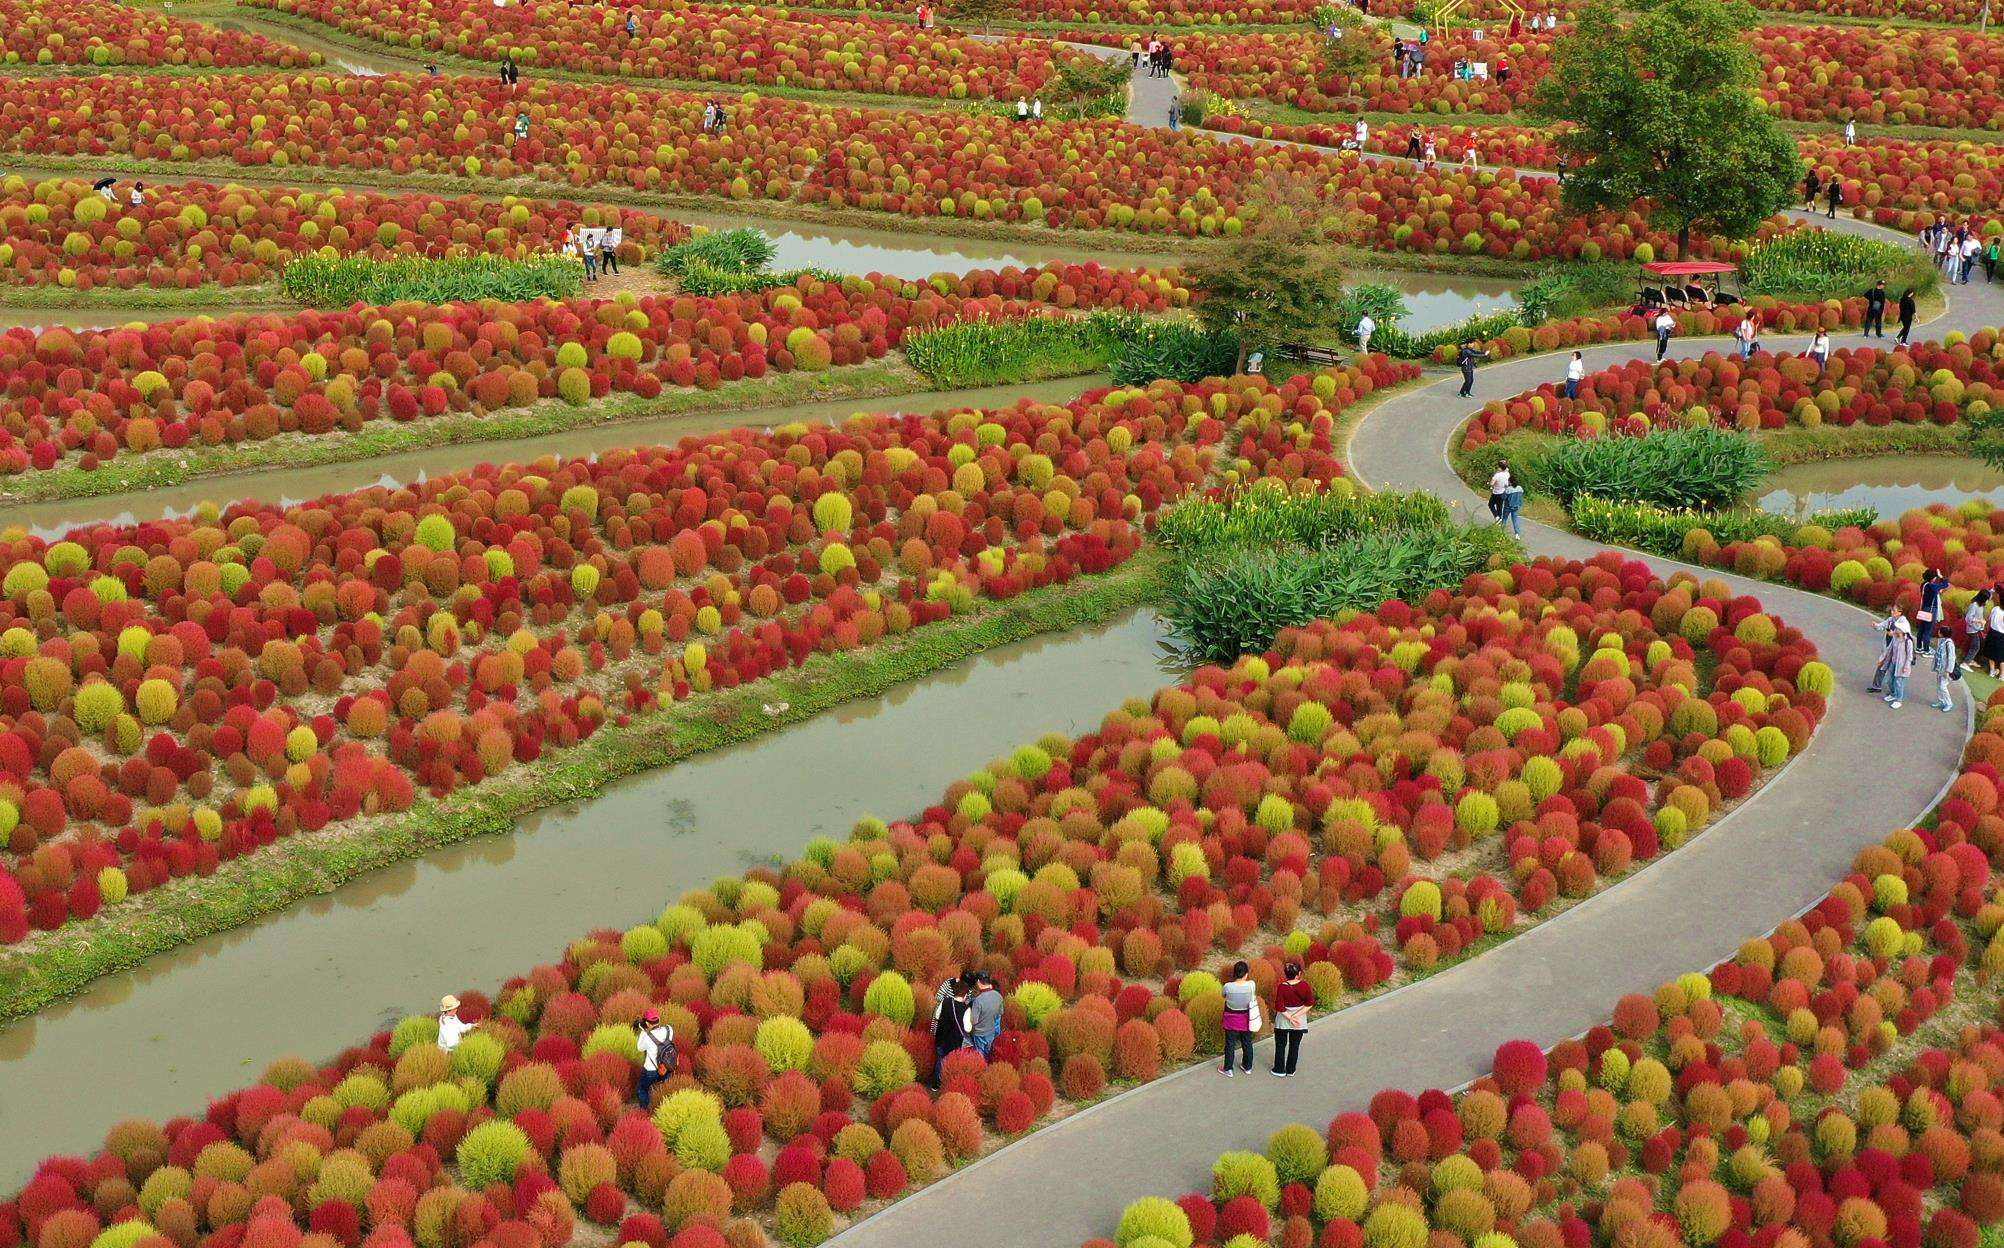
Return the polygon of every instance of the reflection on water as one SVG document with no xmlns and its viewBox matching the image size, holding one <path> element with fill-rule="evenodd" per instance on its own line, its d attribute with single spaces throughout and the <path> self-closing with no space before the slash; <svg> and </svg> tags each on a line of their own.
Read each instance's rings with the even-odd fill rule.
<svg viewBox="0 0 2004 1248">
<path fill-rule="evenodd" d="M 1409 314 L 1399 322 L 1400 328 L 1410 333 L 1423 333 L 1457 323 L 1473 315 L 1499 312 L 1514 306 L 1516 282 L 1506 279 L 1399 271 L 1384 272 L 1352 271 L 1349 276 L 1353 284 L 1373 283 L 1394 286 L 1401 291 Z"/>
<path fill-rule="evenodd" d="M 1764 511 L 1801 518 L 1815 511 L 1859 507 L 1873 507 L 1883 519 L 1892 519 L 1911 509 L 1938 503 L 1956 504 L 1973 498 L 2004 505 L 2004 474 L 1972 460 L 1950 456 L 1922 455 L 1830 461 L 1790 466 L 1775 474 L 1756 502 Z"/>
<path fill-rule="evenodd" d="M 0 1188 L 13 1191 L 41 1156 L 90 1148 L 121 1118 L 198 1112 L 208 1099 L 254 1080 L 271 1058 L 288 1052 L 325 1056 L 458 987 L 487 987 L 560 955 L 569 940 L 601 924 L 623 927 L 650 920 L 685 890 L 776 855 L 793 854 L 815 835 L 842 836 L 863 815 L 907 816 L 934 800 L 947 784 L 1047 731 L 1084 732 L 1122 702 L 1166 683 L 1174 663 L 1152 613 L 1138 612 L 1096 629 L 1009 646 L 747 743 L 621 782 L 590 801 L 525 817 L 514 835 L 480 838 L 377 873 L 243 929 L 211 937 L 95 984 L 86 994 L 0 1032 Z"/>
<path fill-rule="evenodd" d="M 32 504 L 0 505 L 0 528 L 19 524 L 48 541 L 79 525 L 104 522 L 123 524 L 189 516 L 200 502 L 249 499 L 288 507 L 333 493 L 379 485 L 393 487 L 499 460 L 522 462 L 546 455 L 573 456 L 595 455 L 611 448 L 674 443 L 685 437 L 746 426 L 765 428 L 796 421 L 835 423 L 857 413 L 931 412 L 952 407 L 1000 407 L 1024 398 L 1063 404 L 1089 389 L 1110 383 L 1104 373 L 1038 383 L 931 392 L 891 398 L 830 400 L 757 408 L 720 409 L 587 427 L 539 437 L 438 447 L 341 464 L 261 472 L 124 494 Z"/>
</svg>

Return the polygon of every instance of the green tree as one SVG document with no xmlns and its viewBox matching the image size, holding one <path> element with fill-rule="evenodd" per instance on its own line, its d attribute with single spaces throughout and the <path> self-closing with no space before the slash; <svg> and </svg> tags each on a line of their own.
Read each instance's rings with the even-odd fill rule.
<svg viewBox="0 0 2004 1248">
<path fill-rule="evenodd" d="M 1576 212 L 1624 208 L 1639 199 L 1646 201 L 1652 225 L 1677 232 L 1679 255 L 1686 255 L 1693 228 L 1733 238 L 1749 238 L 1767 217 L 1792 204 L 1805 167 L 1794 140 L 1764 108 L 1756 90 L 1762 75 L 1756 55 L 1742 36 L 1758 19 L 1744 0 L 1655 0 L 1628 17 L 1610 0 L 1594 0 L 1555 49 L 1552 69 L 1536 90 L 1531 111 L 1542 120 L 1572 123 L 1559 140 L 1571 170 L 1563 192 L 1567 207 Z"/>
<path fill-rule="evenodd" d="M 1238 343 L 1236 369 L 1243 369 L 1248 352 L 1298 340 L 1335 324 L 1339 310 L 1345 271 L 1331 248 L 1323 243 L 1320 230 L 1296 214 L 1285 212 L 1262 216 L 1257 225 L 1201 256 L 1185 269 L 1192 288 L 1203 293 L 1196 315 L 1212 332 L 1234 336 Z"/>
</svg>

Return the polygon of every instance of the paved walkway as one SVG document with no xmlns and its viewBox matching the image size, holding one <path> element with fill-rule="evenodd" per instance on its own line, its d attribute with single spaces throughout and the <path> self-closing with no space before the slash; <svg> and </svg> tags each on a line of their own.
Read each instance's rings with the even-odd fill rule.
<svg viewBox="0 0 2004 1248">
<path fill-rule="evenodd" d="M 1261 1073 L 1225 1082 L 1208 1063 L 1165 1077 L 1065 1119 L 866 1219 L 831 1241 L 842 1248 L 902 1248 L 949 1224 L 962 1248 L 1065 1248 L 1110 1231 L 1123 1205 L 1140 1196 L 1204 1188 L 1212 1159 L 1228 1148 L 1260 1148 L 1270 1131 L 1292 1120 L 1319 1126 L 1339 1112 L 1362 1109 L 1381 1088 L 1453 1088 L 1483 1073 L 1498 1043 L 1525 1037 L 1549 1046 L 1604 1020 L 1617 998 L 1730 957 L 1742 942 L 1818 902 L 1860 849 L 1919 819 L 1954 775 L 1969 724 L 1967 709 L 1940 715 L 1918 696 L 1896 713 L 1863 692 L 1878 649 L 1867 613 L 1829 597 L 1699 569 L 1761 600 L 1814 641 L 1838 675 L 1839 691 L 1810 748 L 1746 803 L 1691 843 L 1573 908 L 1464 964 L 1314 1023 L 1304 1044 L 1303 1075 L 1285 1085 Z M 1477 500 L 1446 463 L 1448 438 L 1483 399 L 1517 393 L 1562 374 L 1562 355 L 1501 362 L 1479 372 L 1476 400 L 1459 400 L 1457 373 L 1398 395 L 1371 412 L 1349 448 L 1353 472 L 1374 487 L 1431 490 L 1475 515 Z M 2004 286 L 1952 287 L 1950 311 L 1925 327 L 1929 336 L 2004 322 Z M 1600 548 L 1567 532 L 1528 524 L 1525 543 L 1534 553 L 1583 558 Z M 1586 352 L 1592 370 L 1653 354 L 1653 344 L 1616 344 Z M 1726 345 L 1717 338 L 1673 343 L 1675 356 Z M 1878 227 L 1839 219 L 1837 228 L 1870 233 Z M 1660 573 L 1684 566 L 1651 558 Z M 1769 345 L 1801 350 L 1801 338 Z"/>
</svg>

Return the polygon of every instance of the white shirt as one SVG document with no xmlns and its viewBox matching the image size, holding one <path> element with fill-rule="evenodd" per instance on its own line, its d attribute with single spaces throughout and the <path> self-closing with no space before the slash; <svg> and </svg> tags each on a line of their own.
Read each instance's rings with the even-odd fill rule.
<svg viewBox="0 0 2004 1248">
<path fill-rule="evenodd" d="M 594 251 L 600 248 L 603 235 L 603 231 L 597 228 L 586 228 L 583 232 L 583 243 L 586 249 Z"/>
<path fill-rule="evenodd" d="M 1821 356 L 1827 356 L 1830 350 L 1830 340 L 1827 334 L 1819 333 L 1812 340 L 1810 351 L 1812 355 Z"/>
<path fill-rule="evenodd" d="M 659 1070 L 659 1061 L 662 1047 L 673 1042 L 674 1034 L 673 1026 L 664 1022 L 656 1025 L 656 1029 L 643 1029 L 636 1034 L 636 1045 L 642 1056 L 643 1068 L 649 1071 Z"/>
<path fill-rule="evenodd" d="M 1032 109 L 1032 113 L 1034 117 L 1040 119 L 1042 115 L 1042 103 L 1040 97 L 1033 102 Z"/>
<path fill-rule="evenodd" d="M 1498 469 L 1492 475 L 1489 482 L 1491 495 L 1506 493 L 1511 487 L 1511 476 L 1507 469 Z"/>
<path fill-rule="evenodd" d="M 1376 325 L 1375 320 L 1367 314 L 1361 317 L 1357 325 L 1357 336 L 1360 343 L 1367 342 L 1375 331 Z"/>
<path fill-rule="evenodd" d="M 438 1047 L 447 1052 L 454 1051 L 465 1035 L 474 1030 L 474 1024 L 461 1019 L 456 1012 L 442 1015 L 439 1020 L 439 1028 L 437 1040 Z"/>
<path fill-rule="evenodd" d="M 1986 609 L 1982 604 L 1972 601 L 1966 609 L 1963 617 L 1966 629 L 1973 632 L 1986 628 Z"/>
<path fill-rule="evenodd" d="M 2004 604 L 1994 604 L 1989 608 L 1988 623 L 1988 630 L 1993 631 L 2004 632 Z"/>
<path fill-rule="evenodd" d="M 1675 319 L 1666 311 L 1659 314 L 1654 323 L 1656 330 L 1667 331 L 1675 329 Z"/>
<path fill-rule="evenodd" d="M 144 193 L 140 190 L 136 188 L 130 192 L 129 200 L 132 207 L 138 207 L 143 206 L 144 202 Z"/>
<path fill-rule="evenodd" d="M 601 241 L 602 249 L 615 249 L 620 246 L 623 240 L 623 229 L 619 227 L 613 227 L 606 230 Z"/>
<path fill-rule="evenodd" d="M 1584 378 L 1586 370 L 1583 359 L 1574 358 L 1568 361 L 1566 375 L 1569 380 L 1580 380 Z"/>
<path fill-rule="evenodd" d="M 1369 127 L 1367 122 L 1360 120 L 1356 123 L 1355 132 L 1356 141 L 1360 147 L 1367 141 L 1369 133 Z"/>
<path fill-rule="evenodd" d="M 1980 254 L 1982 245 L 1975 236 L 1971 235 L 1965 239 L 1961 247 L 1961 254 L 1966 258 Z"/>
</svg>

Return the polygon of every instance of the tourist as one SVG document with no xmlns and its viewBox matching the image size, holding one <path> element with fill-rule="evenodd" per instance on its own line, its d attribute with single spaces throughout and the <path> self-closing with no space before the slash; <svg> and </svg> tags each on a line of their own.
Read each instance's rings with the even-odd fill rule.
<svg viewBox="0 0 2004 1248">
<path fill-rule="evenodd" d="M 1032 119 L 1038 121 L 1042 121 L 1043 111 L 1043 104 L 1040 96 L 1034 99 L 1032 103 Z"/>
<path fill-rule="evenodd" d="M 1842 183 L 1840 178 L 1833 176 L 1827 185 L 1825 194 L 1828 207 L 1827 216 L 1830 220 L 1836 217 L 1838 208 L 1843 201 Z"/>
<path fill-rule="evenodd" d="M 1514 479 L 1507 460 L 1502 460 L 1492 473 L 1489 482 L 1488 506 L 1490 513 L 1500 526 L 1504 523 L 1506 502 L 1509 494 L 1514 485 Z"/>
<path fill-rule="evenodd" d="M 1897 304 L 1899 331 L 1896 342 L 1900 347 L 1908 344 L 1917 309 L 1917 305 L 1913 290 L 1909 288 L 1902 292 Z"/>
<path fill-rule="evenodd" d="M 1356 335 L 1359 355 L 1369 353 L 1370 341 L 1377 327 L 1375 319 L 1367 312 L 1360 317 L 1356 327 Z"/>
<path fill-rule="evenodd" d="M 626 15 L 624 27 L 626 33 L 630 39 L 637 38 L 638 28 L 635 12 L 629 10 Z"/>
<path fill-rule="evenodd" d="M 1475 366 L 1481 361 L 1489 358 L 1490 353 L 1480 348 L 1473 340 L 1461 344 L 1457 352 L 1456 361 L 1462 375 L 1462 386 L 1458 394 L 1460 398 L 1472 397 Z"/>
<path fill-rule="evenodd" d="M 702 129 L 705 134 L 710 133 L 713 127 L 716 105 L 712 102 L 706 102 L 702 118 Z"/>
<path fill-rule="evenodd" d="M 1433 171 L 1437 161 L 1437 143 L 1434 134 L 1430 131 L 1425 133 L 1422 168 L 1427 171 Z"/>
<path fill-rule="evenodd" d="M 1499 56 L 1495 71 L 1495 77 L 1499 85 L 1507 85 L 1511 75 L 1511 68 L 1507 58 Z"/>
<path fill-rule="evenodd" d="M 603 273 L 617 274 L 619 270 L 617 255 L 617 250 L 623 241 L 623 227 L 611 226 L 602 231 L 599 242 L 600 269 Z"/>
<path fill-rule="evenodd" d="M 1855 145 L 1857 134 L 1857 130 L 1854 118 L 1847 117 L 1843 130 L 1844 144 L 1847 147 Z"/>
<path fill-rule="evenodd" d="M 1178 96 L 1172 93 L 1168 106 L 1168 128 L 1173 132 L 1180 131 L 1180 100 Z"/>
<path fill-rule="evenodd" d="M 2004 258 L 2004 247 L 2000 247 L 2000 241 L 1994 236 L 1983 251 L 1981 258 L 1986 277 L 1986 282 L 1994 282 L 1995 274 L 1999 265 L 2000 258 Z"/>
<path fill-rule="evenodd" d="M 93 189 L 107 202 L 115 205 L 117 201 L 115 190 L 117 180 L 113 177 L 104 177 L 93 184 Z"/>
<path fill-rule="evenodd" d="M 590 227 L 579 226 L 575 236 L 575 248 L 584 267 L 587 282 L 594 282 L 598 281 L 597 262 L 596 231 Z"/>
<path fill-rule="evenodd" d="M 1960 680 L 1961 675 L 1954 639 L 1944 630 L 1927 648 L 1937 679 L 1937 695 L 1931 706 L 1935 709 L 1946 713 L 1954 711 L 1951 683 Z"/>
<path fill-rule="evenodd" d="M 1903 608 L 1895 605 L 1890 615 L 1876 625 L 1884 635 L 1884 645 L 1868 692 L 1883 693 L 1883 700 L 1896 710 L 1900 707 L 1904 696 L 1906 679 L 1910 675 L 1915 657 L 1915 645 L 1912 627 Z"/>
<path fill-rule="evenodd" d="M 1416 128 L 1408 132 L 1404 152 L 1405 158 L 1417 162 L 1421 156 L 1421 132 Z"/>
<path fill-rule="evenodd" d="M 1577 400 L 1581 383 L 1586 373 L 1582 351 L 1574 350 L 1566 366 L 1565 387 L 1565 395 L 1568 400 Z"/>
<path fill-rule="evenodd" d="M 1961 245 L 1961 262 L 1959 284 L 1969 284 L 1973 270 L 1983 252 L 1983 245 L 1974 232 L 1972 231 L 1965 236 Z"/>
<path fill-rule="evenodd" d="M 1804 193 L 1805 207 L 1813 211 L 1821 186 L 1821 181 L 1813 166 L 1804 177 Z"/>
<path fill-rule="evenodd" d="M 1962 664 L 1974 666 L 1981 662 L 1992 593 L 1988 588 L 1977 592 L 1965 609 L 1962 618 Z"/>
<path fill-rule="evenodd" d="M 1880 278 L 1866 296 L 1866 308 L 1863 336 L 1884 338 L 1883 322 L 1887 300 L 1886 282 Z"/>
<path fill-rule="evenodd" d="M 935 1061 L 927 1085 L 937 1092 L 940 1086 L 941 1067 L 950 1054 L 966 1046 L 971 1032 L 971 1015 L 968 989 L 964 976 L 949 981 L 946 997 L 937 1002 L 932 1022 L 935 1053 Z"/>
<path fill-rule="evenodd" d="M 1029 120 L 1029 105 L 1027 99 L 1019 95 L 1016 105 L 1016 118 L 1020 123 Z"/>
<path fill-rule="evenodd" d="M 1146 49 L 1142 41 L 1137 37 L 1131 49 L 1131 71 L 1139 69 Z"/>
<path fill-rule="evenodd" d="M 1173 72 L 1175 56 L 1173 45 L 1166 42 L 1162 46 L 1160 55 L 1161 61 L 1162 76 L 1168 78 L 1173 76 Z"/>
<path fill-rule="evenodd" d="M 636 1030 L 636 1046 L 641 1056 L 641 1066 L 637 1079 L 636 1098 L 642 1109 L 651 1108 L 651 1095 L 656 1086 L 674 1074 L 678 1062 L 673 1027 L 661 1020 L 658 1010 L 649 1007 Z"/>
<path fill-rule="evenodd" d="M 972 1028 L 970 1042 L 986 1059 L 989 1055 L 1002 1027 L 1005 1002 L 991 974 L 985 971 L 976 972 L 976 990 L 970 1002 Z"/>
<path fill-rule="evenodd" d="M 1819 328 L 1812 338 L 1810 345 L 1805 354 L 1817 363 L 1819 374 L 1827 369 L 1831 348 L 1831 339 L 1827 330 Z"/>
<path fill-rule="evenodd" d="M 1758 333 L 1753 313 L 1750 309 L 1742 317 L 1734 329 L 1734 337 L 1738 345 L 1739 357 L 1743 360 L 1749 359 L 1755 349 Z"/>
<path fill-rule="evenodd" d="M 1250 976 L 1247 962 L 1242 960 L 1234 963 L 1230 980 L 1223 985 L 1223 1011 L 1224 1053 L 1221 1071 L 1227 1078 L 1234 1075 L 1233 1059 L 1235 1051 L 1241 1056 L 1241 1068 L 1249 1073 L 1252 1068 L 1252 1040 L 1263 1027 L 1257 986 Z"/>
<path fill-rule="evenodd" d="M 1525 498 L 1525 490 L 1521 483 L 1516 481 L 1513 476 L 1503 500 L 1503 521 L 1508 524 L 1514 536 L 1522 537 L 1522 524 L 1521 519 Z"/>
<path fill-rule="evenodd" d="M 1953 232 L 1944 220 L 1937 223 L 1934 241 L 1934 262 L 1937 269 L 1946 270 L 1948 257 L 1952 248 L 1956 246 Z"/>
<path fill-rule="evenodd" d="M 1920 601 L 1915 617 L 1917 628 L 1917 645 L 1924 650 L 1929 646 L 1941 620 L 1943 595 L 1952 583 L 1937 567 L 1927 567 L 1919 587 Z"/>
<path fill-rule="evenodd" d="M 1656 359 L 1659 363 L 1666 357 L 1671 339 L 1676 329 L 1676 320 L 1666 306 L 1658 314 L 1652 323 L 1657 345 Z"/>
<path fill-rule="evenodd" d="M 129 203 L 132 208 L 136 209 L 144 207 L 146 199 L 145 186 L 143 182 L 136 182 L 129 194 Z"/>
<path fill-rule="evenodd" d="M 1301 977 L 1301 967 L 1291 960 L 1284 965 L 1283 979 L 1276 987 L 1274 995 L 1274 1056 L 1271 1073 L 1278 1077 L 1290 1077 L 1296 1073 L 1301 1043 L 1308 1021 L 1309 1010 L 1315 1003 L 1315 992 Z"/>
<path fill-rule="evenodd" d="M 1993 677 L 2004 677 L 2004 585 L 1991 590 L 1981 653 L 1986 671 Z"/>
<path fill-rule="evenodd" d="M 1360 116 L 1355 123 L 1354 132 L 1354 140 L 1355 150 L 1361 153 L 1366 150 L 1370 132 L 1370 128 L 1366 119 Z"/>
<path fill-rule="evenodd" d="M 458 1011 L 461 1003 L 456 996 L 449 994 L 441 999 L 438 1016 L 437 1047 L 448 1053 L 453 1052 L 475 1025 L 460 1018 Z"/>
<path fill-rule="evenodd" d="M 526 112 L 518 112 L 514 124 L 514 132 L 516 143 L 526 142 L 529 132 L 530 121 Z"/>
</svg>

